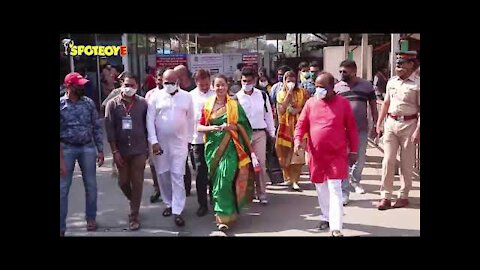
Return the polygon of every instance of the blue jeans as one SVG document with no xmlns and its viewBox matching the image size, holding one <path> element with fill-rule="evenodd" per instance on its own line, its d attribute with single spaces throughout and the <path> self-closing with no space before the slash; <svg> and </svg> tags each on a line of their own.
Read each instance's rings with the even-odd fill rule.
<svg viewBox="0 0 480 270">
<path fill-rule="evenodd" d="M 342 190 L 344 195 L 349 195 L 350 189 L 351 187 L 350 182 L 359 184 L 361 180 L 363 170 L 366 159 L 366 150 L 368 143 L 368 131 L 359 131 L 359 142 L 358 157 L 357 161 L 354 165 L 349 167 L 349 179 L 342 180 Z"/>
<path fill-rule="evenodd" d="M 60 231 L 66 231 L 66 221 L 68 210 L 68 197 L 76 161 L 78 160 L 79 165 L 81 169 L 86 195 L 86 213 L 85 215 L 87 220 L 91 220 L 96 218 L 97 210 L 97 193 L 96 170 L 96 164 L 97 152 L 94 143 L 91 143 L 80 147 L 68 145 L 62 143 L 63 153 L 65 164 L 67 171 L 67 175 L 63 177 L 60 177 Z"/>
</svg>

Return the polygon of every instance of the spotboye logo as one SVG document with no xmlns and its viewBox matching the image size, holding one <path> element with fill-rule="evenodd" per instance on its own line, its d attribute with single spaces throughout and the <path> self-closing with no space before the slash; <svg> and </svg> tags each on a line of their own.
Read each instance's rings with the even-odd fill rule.
<svg viewBox="0 0 480 270">
<path fill-rule="evenodd" d="M 79 45 L 75 45 L 73 40 L 66 39 L 62 41 L 65 48 L 65 54 L 71 56 L 79 56 L 83 55 L 92 56 L 116 56 L 118 55 L 123 56 L 127 55 L 127 47 L 122 45 L 123 46 L 103 46 Z"/>
</svg>

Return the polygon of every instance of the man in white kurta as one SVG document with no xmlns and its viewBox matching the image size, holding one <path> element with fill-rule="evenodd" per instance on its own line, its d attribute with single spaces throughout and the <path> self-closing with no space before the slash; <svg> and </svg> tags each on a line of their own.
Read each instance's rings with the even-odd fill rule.
<svg viewBox="0 0 480 270">
<path fill-rule="evenodd" d="M 192 99 L 188 92 L 183 90 L 178 87 L 178 79 L 173 70 L 169 69 L 163 75 L 163 83 L 164 91 L 158 91 L 150 97 L 148 106 L 147 119 L 148 140 L 152 146 L 152 151 L 155 155 L 155 167 L 157 171 L 162 198 L 167 208 L 163 211 L 163 216 L 169 216 L 173 213 L 175 216 L 175 224 L 182 227 L 185 223 L 181 215 L 185 205 L 186 197 L 185 188 L 183 178 L 185 171 L 185 164 L 188 154 L 188 143 L 192 141 L 192 137 L 194 124 L 194 109 Z"/>
</svg>

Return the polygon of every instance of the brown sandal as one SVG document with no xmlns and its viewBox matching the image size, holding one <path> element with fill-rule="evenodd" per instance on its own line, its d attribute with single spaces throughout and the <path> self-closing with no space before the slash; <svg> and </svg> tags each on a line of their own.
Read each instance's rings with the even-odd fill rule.
<svg viewBox="0 0 480 270">
<path fill-rule="evenodd" d="M 132 231 L 138 230 L 140 227 L 139 218 L 138 214 L 133 214 L 129 215 L 129 229 Z"/>
</svg>

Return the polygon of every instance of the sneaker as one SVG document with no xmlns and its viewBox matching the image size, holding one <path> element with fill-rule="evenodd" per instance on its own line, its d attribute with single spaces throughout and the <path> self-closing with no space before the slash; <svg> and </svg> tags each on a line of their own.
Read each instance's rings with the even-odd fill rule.
<svg viewBox="0 0 480 270">
<path fill-rule="evenodd" d="M 262 199 L 261 198 L 260 203 L 264 205 L 268 204 L 268 200 L 266 199 Z"/>
<path fill-rule="evenodd" d="M 357 183 L 353 183 L 351 184 L 353 188 L 354 188 L 356 193 L 361 194 L 365 194 L 365 191 L 361 185 Z"/>
<path fill-rule="evenodd" d="M 344 207 L 345 206 L 349 203 L 349 195 L 345 195 L 345 193 L 342 197 L 342 201 Z"/>
</svg>

